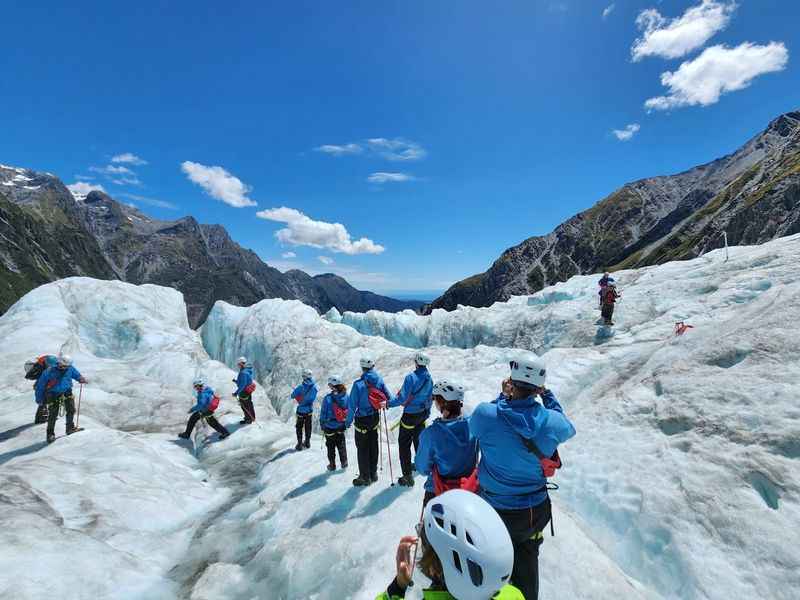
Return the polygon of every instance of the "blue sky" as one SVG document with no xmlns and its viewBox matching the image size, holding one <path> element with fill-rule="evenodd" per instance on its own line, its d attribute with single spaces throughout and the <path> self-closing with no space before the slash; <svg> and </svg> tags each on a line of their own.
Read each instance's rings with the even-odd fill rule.
<svg viewBox="0 0 800 600">
<path fill-rule="evenodd" d="M 189 213 L 202 222 L 224 224 L 234 239 L 277 267 L 339 272 L 360 288 L 381 291 L 441 290 L 457 280 L 486 269 L 503 250 L 532 235 L 543 234 L 627 182 L 643 177 L 674 173 L 733 151 L 780 113 L 800 108 L 800 75 L 798 71 L 800 4 L 794 0 L 682 1 L 596 0 L 296 2 L 15 3 L 4 7 L 0 55 L 0 162 L 55 173 L 69 184 L 94 185 L 158 218 L 173 219 Z"/>
</svg>

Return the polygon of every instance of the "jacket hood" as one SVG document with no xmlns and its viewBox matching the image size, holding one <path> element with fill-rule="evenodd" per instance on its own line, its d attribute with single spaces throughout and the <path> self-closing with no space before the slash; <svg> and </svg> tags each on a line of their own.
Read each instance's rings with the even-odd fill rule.
<svg viewBox="0 0 800 600">
<path fill-rule="evenodd" d="M 433 423 L 441 430 L 443 437 L 447 440 L 447 444 L 452 447 L 467 448 L 470 443 L 470 434 L 468 422 L 463 418 L 451 420 L 436 419 Z"/>
<path fill-rule="evenodd" d="M 546 416 L 541 410 L 541 406 L 532 398 L 510 401 L 504 398 L 500 398 L 497 403 L 497 408 L 498 416 L 518 434 L 527 439 L 532 439 L 540 429 Z"/>
<path fill-rule="evenodd" d="M 361 379 L 373 386 L 377 386 L 379 383 L 381 378 L 374 370 L 370 370 L 362 374 Z"/>
</svg>

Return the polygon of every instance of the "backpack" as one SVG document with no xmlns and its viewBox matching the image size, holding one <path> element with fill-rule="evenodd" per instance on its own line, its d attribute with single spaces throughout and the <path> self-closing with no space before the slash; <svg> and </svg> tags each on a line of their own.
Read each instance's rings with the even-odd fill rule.
<svg viewBox="0 0 800 600">
<path fill-rule="evenodd" d="M 35 362 L 26 362 L 24 366 L 25 372 L 25 379 L 32 380 L 36 380 L 40 377 L 44 370 L 44 365 L 37 361 Z"/>
<path fill-rule="evenodd" d="M 252 395 L 254 391 L 255 391 L 257 386 L 256 386 L 255 382 L 251 382 L 249 385 L 244 388 L 243 393 L 248 395 Z"/>
<path fill-rule="evenodd" d="M 473 470 L 471 474 L 465 477 L 461 477 L 446 479 L 441 477 L 439 473 L 438 469 L 435 465 L 432 469 L 432 474 L 434 486 L 434 493 L 437 497 L 444 492 L 456 489 L 460 489 L 471 492 L 477 493 L 479 488 L 478 473 L 477 465 Z"/>
<path fill-rule="evenodd" d="M 609 287 L 605 287 L 603 293 L 603 303 L 607 305 L 614 304 L 617 297 L 617 294 L 614 288 Z"/>
<path fill-rule="evenodd" d="M 527 450 L 538 457 L 545 478 L 549 478 L 554 476 L 557 469 L 562 468 L 562 464 L 557 448 L 550 457 L 546 457 L 541 451 L 532 439 L 526 438 L 520 435 L 520 437 Z"/>
<path fill-rule="evenodd" d="M 215 394 L 214 394 L 208 406 L 208 411 L 212 412 L 216 411 L 219 406 L 221 400 L 220 397 Z"/>
<path fill-rule="evenodd" d="M 331 402 L 333 410 L 334 417 L 337 422 L 345 422 L 347 418 L 350 410 L 346 407 L 342 408 L 332 397 Z"/>
<path fill-rule="evenodd" d="M 380 410 L 382 403 L 388 402 L 388 399 L 386 395 L 383 391 L 376 387 L 372 386 L 365 380 L 368 390 L 368 399 L 371 406 L 376 410 Z"/>
</svg>

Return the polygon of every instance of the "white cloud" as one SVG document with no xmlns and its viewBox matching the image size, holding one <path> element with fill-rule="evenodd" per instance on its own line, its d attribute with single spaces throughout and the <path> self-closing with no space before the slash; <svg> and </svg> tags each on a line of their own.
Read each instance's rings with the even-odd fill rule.
<svg viewBox="0 0 800 600">
<path fill-rule="evenodd" d="M 396 161 L 411 161 L 420 160 L 428 154 L 420 144 L 400 138 L 391 139 L 383 138 L 372 138 L 367 140 L 367 143 L 372 150 L 387 160 Z"/>
<path fill-rule="evenodd" d="M 171 210 L 177 210 L 178 208 L 175 204 L 165 201 L 134 194 L 126 193 L 120 193 L 118 196 L 138 201 L 140 203 L 160 208 Z"/>
<path fill-rule="evenodd" d="M 296 253 L 289 251 L 291 252 L 286 252 L 281 255 L 283 259 L 290 259 L 295 258 L 297 257 Z"/>
<path fill-rule="evenodd" d="M 335 262 L 333 258 L 326 256 L 317 256 L 318 260 L 322 263 L 326 265 L 330 265 L 334 263 Z"/>
<path fill-rule="evenodd" d="M 102 185 L 89 183 L 87 182 L 79 181 L 77 182 L 66 186 L 76 199 L 83 199 L 92 191 L 106 192 Z"/>
<path fill-rule="evenodd" d="M 313 149 L 316 151 L 337 156 L 357 154 L 361 153 L 363 149 L 359 144 L 353 143 L 342 145 L 330 145 L 332 144 L 323 145 Z"/>
<path fill-rule="evenodd" d="M 615 3 L 612 3 L 612 4 L 605 8 L 602 13 L 602 18 L 605 19 L 614 11 L 615 7 Z"/>
<path fill-rule="evenodd" d="M 391 182 L 406 182 L 416 180 L 413 176 L 403 173 L 381 172 L 372 173 L 367 179 L 367 182 L 381 184 Z"/>
<path fill-rule="evenodd" d="M 208 195 L 229 205 L 238 208 L 256 206 L 256 202 L 246 196 L 253 189 L 220 166 L 207 166 L 189 161 L 185 161 L 181 165 L 182 170 L 192 182 L 203 188 Z"/>
<path fill-rule="evenodd" d="M 662 16 L 657 9 L 653 8 L 642 11 L 637 18 L 636 24 L 642 32 L 642 36 L 636 39 L 631 49 L 632 58 L 636 62 L 648 56 L 658 56 L 669 59 L 679 58 L 704 45 L 713 35 L 727 27 L 732 14 L 737 7 L 736 1 L 724 2 L 716 0 L 702 0 L 701 4 L 690 8 L 681 16 L 671 20 Z"/>
<path fill-rule="evenodd" d="M 134 154 L 127 152 L 112 157 L 111 162 L 114 163 L 122 163 L 136 165 L 145 165 L 149 163 Z"/>
<path fill-rule="evenodd" d="M 766 45 L 754 45 L 748 41 L 734 48 L 719 45 L 707 48 L 703 53 L 693 60 L 685 62 L 674 72 L 666 72 L 661 75 L 661 83 L 670 90 L 667 95 L 648 99 L 644 106 L 649 110 L 665 110 L 695 105 L 707 106 L 718 102 L 722 94 L 743 89 L 749 86 L 754 78 L 762 74 L 784 70 L 788 61 L 788 51 L 783 43 L 773 42 Z"/>
<path fill-rule="evenodd" d="M 127 175 L 135 175 L 133 171 L 126 167 L 122 166 L 107 165 L 103 167 L 97 167 L 93 166 L 89 167 L 89 171 L 100 173 L 108 176 Z"/>
<path fill-rule="evenodd" d="M 623 130 L 613 130 L 612 132 L 618 140 L 623 141 L 627 141 L 631 140 L 634 136 L 640 129 L 640 125 L 637 123 L 627 125 Z"/>
<path fill-rule="evenodd" d="M 96 178 L 93 176 L 89 176 L 77 174 L 75 175 L 75 179 L 82 180 L 93 180 Z"/>
<path fill-rule="evenodd" d="M 112 183 L 122 186 L 127 185 L 139 186 L 143 183 L 134 175 L 130 177 L 123 177 L 119 178 L 111 179 Z"/>
<path fill-rule="evenodd" d="M 299 246 L 303 245 L 318 248 L 324 248 L 334 252 L 351 255 L 362 254 L 380 254 L 386 249 L 367 238 L 363 238 L 354 241 L 344 226 L 339 223 L 331 223 L 313 220 L 298 210 L 286 207 L 280 207 L 257 212 L 257 216 L 262 219 L 285 223 L 288 227 L 278 230 L 275 234 L 276 238 L 283 243 Z"/>
</svg>

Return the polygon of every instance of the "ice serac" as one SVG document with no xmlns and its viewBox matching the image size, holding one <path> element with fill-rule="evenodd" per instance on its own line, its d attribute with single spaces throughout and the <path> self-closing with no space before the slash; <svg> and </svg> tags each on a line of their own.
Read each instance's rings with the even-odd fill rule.
<svg viewBox="0 0 800 600">
<path fill-rule="evenodd" d="M 427 317 L 370 313 L 357 323 L 346 313 L 342 323 L 327 322 L 296 303 L 269 301 L 241 311 L 218 303 L 209 322 L 227 323 L 226 357 L 245 347 L 270 373 L 271 400 L 284 419 L 291 420 L 292 404 L 287 395 L 303 367 L 311 367 L 320 379 L 335 371 L 352 380 L 358 373 L 358 357 L 371 353 L 393 390 L 411 366 L 411 348 L 429 344 L 433 377 L 459 380 L 465 385 L 467 410 L 493 397 L 515 345 L 539 352 L 548 366 L 549 382 L 575 423 L 579 435 L 562 449 L 567 466 L 557 477 L 562 489 L 552 495 L 555 502 L 618 568 L 657 595 L 668 598 L 792 597 L 800 584 L 800 552 L 791 540 L 800 516 L 800 425 L 794 395 L 800 380 L 800 338 L 794 325 L 800 320 L 800 236 L 790 236 L 760 246 L 731 248 L 728 261 L 720 249 L 693 260 L 617 273 L 623 297 L 617 309 L 614 337 L 598 336 L 597 275 L 577 277 L 541 292 L 483 309 L 466 308 Z M 348 522 L 374 512 L 342 487 L 343 495 L 309 516 L 306 525 L 338 541 Z M 564 580 L 550 578 L 555 555 L 572 565 L 583 565 L 583 558 L 562 553 L 583 543 L 557 535 L 554 541 L 547 537 L 543 551 L 545 586 L 553 596 L 599 597 L 585 587 L 565 594 Z M 331 490 L 312 479 L 310 488 L 299 485 L 306 503 L 315 503 Z M 271 465 L 262 473 L 272 485 L 282 485 L 284 471 Z M 694 326 L 678 338 L 673 332 L 677 320 Z M 394 511 L 406 509 L 387 492 L 385 501 Z M 288 540 L 278 551 L 294 556 Z M 314 554 L 316 546 L 309 545 L 303 551 Z M 383 334 L 404 348 L 374 334 Z"/>
</svg>

